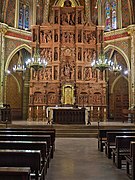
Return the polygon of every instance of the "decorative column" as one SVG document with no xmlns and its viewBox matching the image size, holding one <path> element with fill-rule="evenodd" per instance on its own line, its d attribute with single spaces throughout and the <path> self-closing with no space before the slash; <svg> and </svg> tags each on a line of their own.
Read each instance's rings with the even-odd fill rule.
<svg viewBox="0 0 135 180">
<path fill-rule="evenodd" d="M 32 21 L 32 25 L 36 25 L 36 12 L 37 6 L 36 5 L 36 1 L 33 1 L 33 13 L 32 18 L 33 16 Z"/>
<path fill-rule="evenodd" d="M 117 24 L 118 22 L 117 27 L 120 29 L 122 29 L 122 6 L 121 8 L 122 4 L 121 6 L 121 0 L 118 0 L 118 5 L 117 6 L 118 8 L 117 9 L 118 17 Z"/>
<path fill-rule="evenodd" d="M 43 21 L 44 25 L 46 23 L 48 23 L 49 7 L 50 1 L 51 0 L 45 0 L 44 8 L 43 17 Z"/>
<path fill-rule="evenodd" d="M 102 14 L 102 0 L 97 0 L 97 4 L 98 12 L 98 25 L 101 26 L 102 26 L 102 19 L 103 21 Z"/>
<path fill-rule="evenodd" d="M 90 5 L 91 1 L 92 0 L 88 1 L 90 0 L 85 0 L 85 6 L 86 18 L 86 22 L 91 22 L 91 3 Z"/>
<path fill-rule="evenodd" d="M 130 57 L 131 59 L 131 66 L 129 70 L 129 83 L 130 81 L 129 86 L 129 108 L 131 108 L 135 106 L 135 25 L 130 25 L 130 27 L 129 25 L 127 29 L 128 31 L 129 36 L 130 34 L 131 42 L 131 47 L 128 49 L 131 49 L 131 53 L 130 51 L 131 57 Z"/>
<path fill-rule="evenodd" d="M 4 99 L 4 75 L 5 77 L 4 67 L 5 59 L 4 61 L 5 57 L 5 34 L 7 31 L 8 25 L 4 24 L 5 23 L 0 23 L 0 108 L 3 107 Z"/>
<path fill-rule="evenodd" d="M 18 28 L 18 24 L 19 16 L 19 0 L 16 0 L 15 9 L 15 20 L 14 27 L 17 28 Z"/>
</svg>

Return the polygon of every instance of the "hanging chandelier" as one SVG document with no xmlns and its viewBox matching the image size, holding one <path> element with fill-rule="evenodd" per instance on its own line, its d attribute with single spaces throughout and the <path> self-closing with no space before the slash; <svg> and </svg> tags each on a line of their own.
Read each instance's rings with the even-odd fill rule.
<svg viewBox="0 0 135 180">
<path fill-rule="evenodd" d="M 21 51 L 17 52 L 19 53 L 18 57 L 18 61 L 16 65 L 13 66 L 13 72 L 22 72 L 26 71 L 26 67 L 25 66 L 22 62 L 22 52 Z"/>
<path fill-rule="evenodd" d="M 117 62 L 116 57 L 116 53 L 114 56 L 114 63 L 112 60 L 108 60 L 105 56 L 105 54 L 100 54 L 98 60 L 94 60 L 91 64 L 92 67 L 101 71 L 102 72 L 106 70 L 109 70 L 115 72 L 113 73 L 117 73 L 121 71 L 122 69 L 122 68 Z"/>
<path fill-rule="evenodd" d="M 32 58 L 27 60 L 26 63 L 26 67 L 31 68 L 33 68 L 36 72 L 38 69 L 45 68 L 46 67 L 48 63 L 46 59 L 40 57 L 39 50 L 39 48 L 37 46 L 36 44 L 36 46 L 33 57 Z"/>
<path fill-rule="evenodd" d="M 114 55 L 114 62 L 111 63 L 111 67 L 110 70 L 111 70 L 115 73 L 119 73 L 122 69 L 122 67 L 117 63 L 116 54 L 115 52 Z"/>
<path fill-rule="evenodd" d="M 123 68 L 119 65 L 118 64 L 116 58 L 116 54 L 114 51 L 114 59 L 113 61 L 108 59 L 105 55 L 103 45 L 103 40 L 104 42 L 103 37 L 103 29 L 101 32 L 101 46 L 100 51 L 101 51 L 99 55 L 97 60 L 93 60 L 93 62 L 91 64 L 92 68 L 94 68 L 100 70 L 102 72 L 106 70 L 110 70 L 114 72 L 115 73 L 117 73 L 121 71 L 122 69 Z"/>
<path fill-rule="evenodd" d="M 97 69 L 101 71 L 102 72 L 110 68 L 111 64 L 111 61 L 107 61 L 109 60 L 104 56 L 106 55 L 101 53 L 99 56 L 98 60 L 94 60 L 91 64 L 92 67 Z"/>
<path fill-rule="evenodd" d="M 110 68 L 111 64 L 111 60 L 110 62 L 105 56 L 103 45 L 103 28 L 101 31 L 101 44 L 100 51 L 101 51 L 99 55 L 98 54 L 98 59 L 97 60 L 93 60 L 93 62 L 91 64 L 92 67 L 97 69 L 101 71 L 102 72 Z"/>
</svg>

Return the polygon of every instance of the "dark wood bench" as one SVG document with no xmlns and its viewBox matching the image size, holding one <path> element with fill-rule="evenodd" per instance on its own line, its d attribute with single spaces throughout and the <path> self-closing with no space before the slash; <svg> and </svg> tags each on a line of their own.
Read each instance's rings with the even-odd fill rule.
<svg viewBox="0 0 135 180">
<path fill-rule="evenodd" d="M 43 179 L 44 178 L 43 171 L 43 167 L 41 165 L 41 154 L 39 150 L 0 150 L 0 167 L 30 167 L 31 171 L 31 176 L 35 178 L 35 180 Z"/>
<path fill-rule="evenodd" d="M 103 152 L 105 145 L 105 143 L 107 139 L 107 132 L 117 132 L 115 131 L 121 132 L 125 131 L 126 132 L 131 131 L 129 132 L 134 131 L 135 131 L 135 129 L 131 128 L 132 129 L 125 129 L 121 128 L 123 129 L 99 129 L 98 132 L 98 150 L 102 152 Z"/>
<path fill-rule="evenodd" d="M 41 154 L 42 161 L 42 165 L 44 168 L 44 174 L 45 176 L 47 172 L 47 168 L 49 163 L 47 157 L 47 143 L 44 141 L 45 142 L 41 141 L 0 141 L 0 149 L 6 149 L 15 150 L 13 149 L 18 150 L 40 150 Z"/>
<path fill-rule="evenodd" d="M 132 179 L 130 180 L 135 180 L 135 140 L 134 142 L 130 142 L 130 155 L 125 156 L 126 160 L 126 169 L 127 175 Z"/>
<path fill-rule="evenodd" d="M 31 171 L 29 167 L 0 167 L 0 179 L 3 180 L 31 180 L 30 173 Z"/>
<path fill-rule="evenodd" d="M 0 134 L 0 141 L 46 141 L 47 143 L 47 158 L 49 162 L 51 158 L 51 156 L 52 149 L 51 144 L 50 135 L 21 135 L 5 134 Z M 49 164 L 48 165 L 49 167 Z"/>
<path fill-rule="evenodd" d="M 135 136 L 116 136 L 116 141 L 115 139 L 116 144 L 116 148 L 112 150 L 113 154 L 113 162 L 117 167 L 118 168 L 120 169 L 122 166 L 122 160 L 125 160 L 125 156 L 130 154 L 130 143 L 131 141 L 135 141 Z"/>
<path fill-rule="evenodd" d="M 55 148 L 55 135 L 54 131 L 49 131 L 51 130 L 45 131 L 41 131 L 37 130 L 39 131 L 36 130 L 32 131 L 34 130 L 29 131 L 31 130 L 28 131 L 28 128 L 26 131 L 24 130 L 21 131 L 21 130 L 18 131 L 17 129 L 7 130 L 8 129 L 2 130 L 0 128 L 0 134 L 7 134 L 22 135 L 50 135 L 51 139 L 50 138 L 51 142 L 51 158 L 53 158 L 53 156 Z"/>
<path fill-rule="evenodd" d="M 4 130 L 9 131 L 33 131 L 33 132 L 37 131 L 42 132 L 46 132 L 47 133 L 48 131 L 48 135 L 49 134 L 53 137 L 51 138 L 54 145 L 55 143 L 56 132 L 55 128 L 54 128 L 51 126 L 48 127 L 48 126 L 48 125 L 41 128 L 40 127 L 36 127 L 30 128 L 32 127 L 20 128 L 21 127 L 17 128 L 8 128 L 10 127 L 6 128 L 0 128 L 0 131 L 6 131 Z"/>
<path fill-rule="evenodd" d="M 116 144 L 115 142 L 116 136 L 125 136 L 123 135 L 128 136 L 135 136 L 135 132 L 123 131 L 125 132 L 119 132 L 115 131 L 117 132 L 107 132 L 107 141 L 105 143 L 105 150 L 106 154 L 109 159 L 111 158 L 111 153 L 113 148 L 115 148 Z"/>
</svg>

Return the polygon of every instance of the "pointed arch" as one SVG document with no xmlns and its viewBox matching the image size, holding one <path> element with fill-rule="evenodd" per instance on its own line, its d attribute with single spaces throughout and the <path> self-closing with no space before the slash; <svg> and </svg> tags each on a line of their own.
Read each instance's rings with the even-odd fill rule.
<svg viewBox="0 0 135 180">
<path fill-rule="evenodd" d="M 10 62 L 15 54 L 19 51 L 24 48 L 25 49 L 30 53 L 31 53 L 31 47 L 25 44 L 23 44 L 19 46 L 14 49 L 8 57 L 5 65 L 5 73 L 7 71 L 9 66 Z"/>
<path fill-rule="evenodd" d="M 55 6 L 59 6 L 63 7 L 64 3 L 65 0 L 56 0 L 54 4 Z M 80 6 L 80 4 L 78 0 L 70 0 L 72 4 L 72 7 L 79 6 Z"/>
<path fill-rule="evenodd" d="M 6 78 L 8 76 L 12 76 L 15 81 L 17 85 L 18 91 L 20 94 L 21 90 L 20 84 L 18 80 L 13 74 L 9 73 L 10 74 L 6 73 Z"/>
<path fill-rule="evenodd" d="M 119 75 L 113 82 L 111 88 L 111 94 L 112 94 L 116 83 L 117 83 L 119 79 L 123 77 L 125 80 L 126 78 L 126 82 L 127 80 L 129 85 L 129 81 L 127 77 L 122 75 Z"/>
<path fill-rule="evenodd" d="M 112 45 L 107 45 L 104 49 L 105 53 L 109 50 L 111 50 L 109 49 L 115 50 L 121 54 L 125 61 L 127 66 L 128 70 L 130 70 L 130 65 L 129 60 L 127 56 L 124 51 L 119 48 L 119 47 Z"/>
</svg>

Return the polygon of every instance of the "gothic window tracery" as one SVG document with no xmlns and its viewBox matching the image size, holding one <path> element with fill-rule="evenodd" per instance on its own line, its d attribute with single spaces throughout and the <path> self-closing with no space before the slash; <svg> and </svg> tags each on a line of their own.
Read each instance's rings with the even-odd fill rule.
<svg viewBox="0 0 135 180">
<path fill-rule="evenodd" d="M 28 4 L 23 4 L 25 3 L 21 2 L 19 4 L 19 17 L 18 28 L 26 30 L 30 29 L 29 28 L 29 20 L 30 22 L 29 11 L 30 9 Z"/>
<path fill-rule="evenodd" d="M 107 2 L 106 0 L 105 7 L 105 31 L 110 31 L 116 29 L 117 29 L 117 0 L 108 0 Z"/>
</svg>

